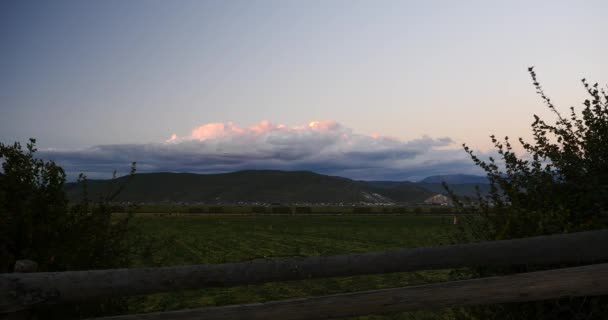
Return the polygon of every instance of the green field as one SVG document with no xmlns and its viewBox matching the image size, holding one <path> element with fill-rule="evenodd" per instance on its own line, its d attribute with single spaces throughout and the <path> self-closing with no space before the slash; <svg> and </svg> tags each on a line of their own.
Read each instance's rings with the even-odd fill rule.
<svg viewBox="0 0 608 320">
<path fill-rule="evenodd" d="M 341 206 L 335 205 L 200 205 L 186 204 L 182 205 L 174 204 L 141 204 L 133 208 L 134 212 L 139 213 L 157 213 L 161 214 L 176 213 L 187 213 L 198 214 L 202 213 L 211 214 L 316 214 L 434 214 L 451 213 L 455 212 L 454 208 L 450 206 L 428 205 L 412 205 L 406 206 L 392 205 L 388 206 L 376 205 L 345 205 Z M 122 206 L 118 205 L 114 208 L 118 212 L 122 212 L 126 209 Z"/>
<path fill-rule="evenodd" d="M 137 214 L 132 221 L 143 237 L 136 241 L 135 266 L 160 266 L 231 262 L 258 259 L 273 259 L 286 257 L 328 255 L 376 251 L 406 247 L 415 247 L 445 244 L 449 242 L 450 234 L 455 229 L 450 216 L 380 215 L 220 215 L 171 215 Z M 160 294 L 132 298 L 130 304 L 131 312 L 144 312 L 264 301 L 393 287 L 440 281 L 447 279 L 447 271 L 426 271 L 414 273 L 386 274 L 262 284 L 228 288 L 215 288 L 175 293 Z M 410 319 L 427 318 L 428 313 L 394 315 L 388 318 Z"/>
</svg>

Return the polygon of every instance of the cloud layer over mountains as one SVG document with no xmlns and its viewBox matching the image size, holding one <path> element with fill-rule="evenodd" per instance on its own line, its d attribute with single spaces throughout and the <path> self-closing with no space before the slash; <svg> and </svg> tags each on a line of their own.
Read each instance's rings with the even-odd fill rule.
<svg viewBox="0 0 608 320">
<path fill-rule="evenodd" d="M 101 145 L 79 150 L 49 150 L 40 152 L 43 157 L 54 160 L 66 169 L 71 179 L 80 171 L 93 178 L 109 177 L 114 169 L 125 172 L 132 161 L 137 161 L 138 172 L 166 171 L 177 172 L 215 173 L 249 169 L 308 170 L 320 173 L 369 180 L 415 180 L 430 175 L 456 173 L 479 173 L 463 151 L 456 147 L 450 138 L 433 138 L 426 136 L 406 142 L 383 136 L 358 134 L 334 121 L 314 121 L 302 126 L 291 127 L 263 121 L 250 127 L 241 127 L 231 122 L 221 123 L 210 123 L 194 128 L 188 136 L 173 135 L 164 142 L 144 144 L 127 144 Z"/>
</svg>

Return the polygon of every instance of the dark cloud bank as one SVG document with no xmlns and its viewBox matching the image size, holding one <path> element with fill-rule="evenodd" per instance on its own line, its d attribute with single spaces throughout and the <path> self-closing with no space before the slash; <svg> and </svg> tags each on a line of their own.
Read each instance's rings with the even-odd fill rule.
<svg viewBox="0 0 608 320">
<path fill-rule="evenodd" d="M 289 127 L 263 122 L 251 127 L 242 128 L 230 123 L 212 123 L 195 128 L 189 136 L 181 137 L 174 135 L 163 143 L 102 145 L 79 150 L 48 150 L 39 152 L 43 158 L 54 160 L 64 168 L 72 181 L 81 171 L 91 178 L 109 178 L 113 171 L 126 172 L 131 162 L 136 160 L 138 172 L 157 172 L 161 171 L 178 172 L 211 173 L 227 172 L 248 169 L 305 170 L 363 180 L 417 180 L 431 175 L 456 173 L 481 174 L 461 148 L 451 148 L 453 141 L 449 138 L 434 139 L 426 136 L 410 141 L 400 141 L 392 138 L 357 134 L 333 121 L 310 122 L 307 126 Z"/>
</svg>

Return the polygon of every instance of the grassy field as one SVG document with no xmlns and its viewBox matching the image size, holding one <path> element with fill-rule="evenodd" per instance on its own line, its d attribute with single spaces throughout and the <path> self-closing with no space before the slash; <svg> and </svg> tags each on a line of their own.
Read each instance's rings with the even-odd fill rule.
<svg viewBox="0 0 608 320">
<path fill-rule="evenodd" d="M 341 206 L 335 205 L 203 205 L 185 204 L 181 205 L 177 204 L 140 204 L 133 208 L 135 213 L 157 213 L 161 214 L 174 213 L 189 213 L 198 214 L 202 213 L 217 214 L 288 214 L 292 213 L 299 214 L 409 214 L 427 214 L 454 213 L 454 208 L 450 206 L 428 205 L 410 205 L 406 206 L 394 205 L 389 206 L 375 205 L 361 205 L 353 206 L 345 205 Z M 117 205 L 116 210 L 122 212 L 125 207 Z"/>
<path fill-rule="evenodd" d="M 232 262 L 264 258 L 269 259 L 299 256 L 312 256 L 375 251 L 406 247 L 432 246 L 448 243 L 450 234 L 455 229 L 449 216 L 377 215 L 266 215 L 233 216 L 221 215 L 168 215 L 140 214 L 135 216 L 133 222 L 143 237 L 136 241 L 135 266 L 161 266 Z M 415 273 L 401 273 L 274 283 L 227 288 L 215 288 L 175 293 L 160 294 L 132 298 L 130 304 L 132 312 L 145 312 L 264 301 L 393 287 L 440 281 L 447 279 L 447 271 L 427 271 Z M 409 313 L 385 317 L 381 319 L 418 319 L 442 317 L 446 314 L 426 313 Z M 377 317 L 363 317 L 359 319 L 374 319 Z"/>
</svg>

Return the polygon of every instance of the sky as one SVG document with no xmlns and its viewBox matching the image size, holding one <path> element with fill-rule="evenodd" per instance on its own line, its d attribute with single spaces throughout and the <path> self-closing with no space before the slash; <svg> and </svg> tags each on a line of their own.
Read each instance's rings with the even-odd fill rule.
<svg viewBox="0 0 608 320">
<path fill-rule="evenodd" d="M 460 146 L 465 142 L 484 156 L 492 152 L 489 135 L 529 138 L 533 113 L 552 120 L 533 87 L 526 68 L 533 65 L 546 92 L 564 112 L 571 106 L 579 107 L 586 96 L 579 79 L 608 84 L 608 43 L 604 40 L 608 22 L 603 15 L 608 9 L 607 1 L 284 1 L 157 1 L 153 0 L 55 1 L 4 0 L 0 2 L 0 143 L 38 139 L 39 156 L 59 162 L 73 178 L 80 171 L 92 177 L 109 177 L 114 169 L 127 173 L 130 161 L 138 161 L 138 172 L 161 171 L 212 173 L 246 169 L 308 170 L 358 179 L 416 180 L 432 174 L 479 173 Z"/>
</svg>

